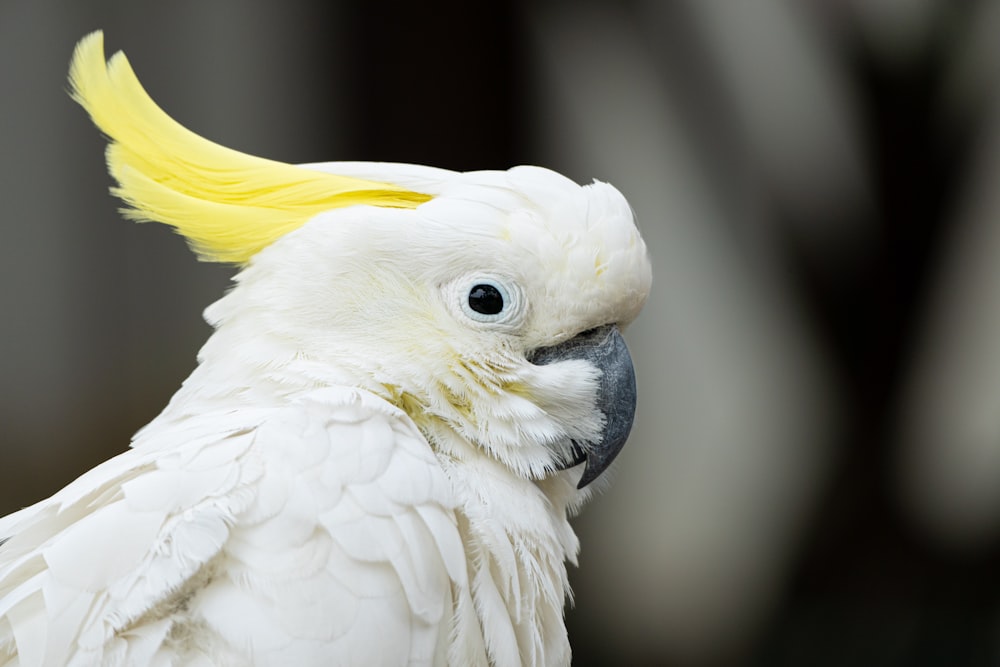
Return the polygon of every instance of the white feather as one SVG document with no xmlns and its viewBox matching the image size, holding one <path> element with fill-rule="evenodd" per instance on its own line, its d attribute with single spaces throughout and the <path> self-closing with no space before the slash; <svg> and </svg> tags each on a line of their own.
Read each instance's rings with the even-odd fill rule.
<svg viewBox="0 0 1000 667">
<path fill-rule="evenodd" d="M 199 355 L 200 364 L 160 416 L 136 435 L 132 449 L 97 467 L 47 500 L 0 520 L 0 601 L 0 665 L 122 664 L 141 665 L 569 665 L 571 653 L 561 611 L 570 592 L 565 563 L 575 562 L 578 544 L 567 514 L 591 494 L 575 489 L 580 470 L 556 471 L 574 440 L 591 443 L 600 435 L 605 419 L 596 405 L 599 371 L 585 360 L 535 366 L 526 358 L 530 350 L 562 342 L 585 329 L 634 319 L 649 289 L 649 261 L 624 197 L 600 182 L 582 187 L 537 166 L 463 174 L 409 165 L 338 163 L 307 167 L 397 184 L 437 196 L 413 211 L 352 206 L 322 213 L 255 255 L 230 293 L 205 312 L 216 330 Z M 509 282 L 519 302 L 510 319 L 494 326 L 462 316 L 468 282 L 482 275 Z"/>
<path fill-rule="evenodd" d="M 436 544 L 460 544 L 445 475 L 405 415 L 377 398 L 349 389 L 306 396 L 290 407 L 258 413 L 260 424 L 253 430 L 233 431 L 230 416 L 206 414 L 198 418 L 204 430 L 220 430 L 219 441 L 159 454 L 151 465 L 142 459 L 141 475 L 130 465 L 117 480 L 97 476 L 106 502 L 95 504 L 84 494 L 65 493 L 55 496 L 76 501 L 61 511 L 76 513 L 73 523 L 63 527 L 45 505 L 27 515 L 48 517 L 55 532 L 47 534 L 43 523 L 24 527 L 9 544 L 11 555 L 27 548 L 21 543 L 32 535 L 42 560 L 23 581 L 11 581 L 39 556 L 2 561 L 3 618 L 10 626 L 21 664 L 52 664 L 86 656 L 86 660 L 120 662 L 131 656 L 157 656 L 180 663 L 198 656 L 209 658 L 215 643 L 246 662 L 285 664 L 291 654 L 307 663 L 346 661 L 377 665 L 385 644 L 400 641 L 430 658 L 447 650 L 435 643 L 451 629 L 451 576 Z M 390 499 L 398 486 L 390 479 L 406 469 L 415 482 L 398 479 L 399 496 L 390 504 L 397 514 L 375 521 L 342 492 L 357 479 L 363 486 L 376 484 Z M 154 443 L 176 424 L 166 415 L 137 439 L 135 452 L 143 451 L 145 437 Z M 384 620 L 394 604 L 397 618 L 409 620 L 394 638 Z M 57 626 L 60 632 L 56 642 L 46 629 Z M 371 457 L 357 447 L 371 446 Z M 340 582 L 350 578 L 353 590 Z"/>
</svg>

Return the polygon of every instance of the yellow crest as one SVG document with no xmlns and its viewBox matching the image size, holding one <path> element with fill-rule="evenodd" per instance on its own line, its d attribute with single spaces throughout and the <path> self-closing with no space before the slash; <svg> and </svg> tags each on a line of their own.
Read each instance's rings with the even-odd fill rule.
<svg viewBox="0 0 1000 667">
<path fill-rule="evenodd" d="M 119 185 L 111 191 L 126 203 L 125 216 L 136 221 L 155 221 L 169 224 L 186 237 L 202 260 L 242 264 L 276 239 L 297 228 L 317 214 L 330 209 L 361 204 L 381 207 L 414 208 L 433 197 L 390 184 L 324 173 L 245 154 L 214 143 L 184 128 L 156 105 L 140 84 L 124 54 L 119 51 L 105 63 L 102 32 L 98 31 L 84 37 L 76 47 L 69 74 L 73 98 L 83 106 L 97 126 L 111 140 L 107 150 L 108 170 Z"/>
</svg>

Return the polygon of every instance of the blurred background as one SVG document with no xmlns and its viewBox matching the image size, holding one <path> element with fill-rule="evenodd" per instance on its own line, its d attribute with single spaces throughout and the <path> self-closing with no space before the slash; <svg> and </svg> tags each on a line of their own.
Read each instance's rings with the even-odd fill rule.
<svg viewBox="0 0 1000 667">
<path fill-rule="evenodd" d="M 582 181 L 612 181 L 630 198 L 651 251 L 655 280 L 651 302 L 627 334 L 638 366 L 640 405 L 635 433 L 616 470 L 616 483 L 575 521 L 583 543 L 579 569 L 571 572 L 577 604 L 568 614 L 577 665 L 999 665 L 1000 654 L 1000 1 L 896 0 L 659 0 L 551 1 L 182 0 L 171 2 L 0 0 L 0 514 L 32 503 L 126 446 L 132 433 L 156 414 L 194 366 L 196 351 L 210 332 L 199 313 L 226 289 L 232 270 L 199 263 L 167 228 L 123 223 L 107 190 L 102 139 L 66 93 L 66 66 L 77 38 L 103 27 L 109 52 L 124 48 L 153 98 L 184 125 L 227 146 L 290 162 L 354 159 L 417 162 L 463 170 L 540 163 Z"/>
</svg>

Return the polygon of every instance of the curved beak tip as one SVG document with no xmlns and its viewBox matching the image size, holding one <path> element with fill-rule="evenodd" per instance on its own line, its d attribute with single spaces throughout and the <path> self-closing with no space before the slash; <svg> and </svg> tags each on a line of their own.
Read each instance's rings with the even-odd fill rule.
<svg viewBox="0 0 1000 667">
<path fill-rule="evenodd" d="M 564 468 L 568 468 L 586 462 L 586 466 L 577 486 L 579 490 L 593 482 L 609 467 L 624 446 L 633 425 L 637 395 L 634 368 L 626 345 L 617 327 L 613 325 L 585 333 L 557 348 L 550 348 L 536 357 L 532 363 L 542 364 L 569 358 L 584 358 L 601 370 L 600 385 L 597 394 L 596 408 L 603 413 L 605 424 L 600 441 L 584 445 L 574 442 L 572 459 Z"/>
<path fill-rule="evenodd" d="M 601 441 L 586 451 L 586 468 L 577 486 L 580 490 L 598 478 L 612 463 L 625 445 L 633 424 L 637 398 L 634 368 L 626 346 L 616 328 L 609 337 L 610 343 L 615 349 L 609 358 L 614 361 L 602 367 L 602 376 L 598 404 L 605 417 L 605 425 Z"/>
</svg>

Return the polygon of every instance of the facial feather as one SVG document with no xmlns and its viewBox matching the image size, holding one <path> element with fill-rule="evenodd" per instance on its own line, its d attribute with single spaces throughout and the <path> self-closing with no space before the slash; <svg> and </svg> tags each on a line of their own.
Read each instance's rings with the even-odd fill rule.
<svg viewBox="0 0 1000 667">
<path fill-rule="evenodd" d="M 296 373 L 314 383 L 349 381 L 366 387 L 406 410 L 430 435 L 442 423 L 502 462 L 520 476 L 537 479 L 551 473 L 556 461 L 567 456 L 572 442 L 594 440 L 604 423 L 594 408 L 598 371 L 581 360 L 542 368 L 527 361 L 532 349 L 558 344 L 581 331 L 609 323 L 628 324 L 641 306 L 649 282 L 645 249 L 631 221 L 631 211 L 617 190 L 600 183 L 582 187 L 539 167 L 506 172 L 455 173 L 429 169 L 424 184 L 437 195 L 413 211 L 357 208 L 326 211 L 261 251 L 237 279 L 237 287 L 207 314 L 229 342 L 221 347 L 228 354 L 248 344 L 259 346 L 262 332 L 296 351 L 285 355 L 286 364 L 267 370 L 288 385 Z M 494 322 L 473 321 L 462 304 L 471 285 L 482 280 L 502 282 L 519 301 L 516 314 Z M 532 175 L 546 185 L 533 194 L 513 189 Z M 260 364 L 275 364 L 270 350 Z"/>
</svg>

